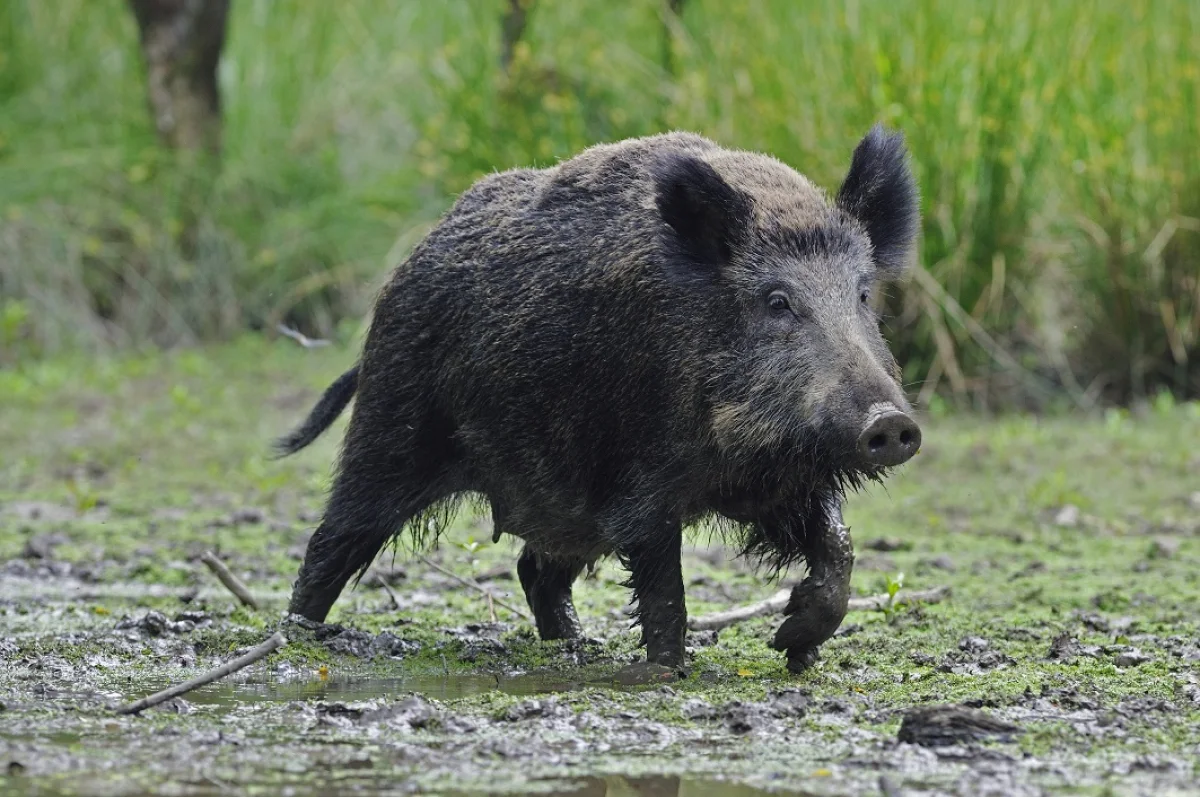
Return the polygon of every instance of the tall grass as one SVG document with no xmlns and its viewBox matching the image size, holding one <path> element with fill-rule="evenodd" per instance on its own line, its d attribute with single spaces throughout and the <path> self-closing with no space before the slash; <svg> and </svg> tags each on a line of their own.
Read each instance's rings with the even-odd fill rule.
<svg viewBox="0 0 1200 797">
<path fill-rule="evenodd" d="M 236 0 L 221 77 L 226 113 L 224 165 L 201 206 L 199 246 L 186 258 L 174 238 L 192 197 L 189 177 L 157 146 L 145 107 L 134 26 L 122 0 L 8 0 L 0 11 L 0 346 L 39 354 L 70 346 L 185 342 L 287 319 L 321 335 L 363 311 L 386 266 L 404 253 L 460 190 L 484 173 L 517 165 L 550 164 L 592 143 L 676 127 L 696 130 L 732 146 L 770 151 L 834 190 L 858 138 L 877 119 L 906 131 L 922 188 L 924 230 L 914 278 L 887 297 L 887 331 L 915 391 L 966 403 L 1126 400 L 1163 388 L 1200 395 L 1200 155 L 1197 151 L 1200 9 L 1194 3 L 898 0 L 894 3 L 688 0 L 680 25 L 665 14 L 662 0 L 537 2 L 509 70 L 499 69 L 502 2 Z"/>
<path fill-rule="evenodd" d="M 1193 2 L 1133 6 L 1128 12 L 1097 15 L 1068 31 L 1067 85 L 1061 115 L 1055 119 L 1052 135 L 1063 141 L 1064 167 L 1075 179 L 1066 179 L 1060 227 L 1070 248 L 1064 255 L 1082 326 L 1076 345 L 1082 371 L 1093 381 L 1093 389 L 1126 397 L 1165 387 L 1194 396 L 1200 394 L 1200 56 L 1200 7 Z"/>
</svg>

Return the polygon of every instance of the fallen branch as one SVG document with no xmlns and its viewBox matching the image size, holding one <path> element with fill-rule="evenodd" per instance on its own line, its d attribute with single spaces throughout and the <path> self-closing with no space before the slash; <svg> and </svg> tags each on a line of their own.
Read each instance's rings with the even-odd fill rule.
<svg viewBox="0 0 1200 797">
<path fill-rule="evenodd" d="M 435 570 L 462 585 L 478 592 L 490 598 L 495 604 L 504 608 L 525 620 L 530 620 L 529 616 L 524 612 L 499 599 L 483 586 L 472 580 L 458 575 L 423 556 L 417 556 L 419 560 Z"/>
<path fill-rule="evenodd" d="M 727 610 L 689 619 L 688 628 L 693 631 L 710 630 L 718 630 L 752 618 L 782 613 L 790 599 L 792 587 L 781 590 L 765 600 Z M 848 603 L 848 611 L 880 611 L 888 607 L 912 602 L 937 603 L 946 597 L 950 591 L 949 587 L 941 586 L 929 590 L 900 592 L 893 598 L 885 594 L 861 598 L 851 598 Z"/>
<path fill-rule="evenodd" d="M 882 611 L 890 607 L 914 603 L 932 604 L 940 602 L 950 594 L 950 588 L 944 585 L 926 590 L 908 591 L 900 591 L 892 598 L 885 594 L 861 598 L 851 598 L 848 607 L 848 611 Z"/>
<path fill-rule="evenodd" d="M 223 562 L 210 551 L 207 551 L 199 558 L 217 577 L 226 588 L 238 598 L 241 603 L 253 609 L 258 609 L 258 605 L 246 586 L 233 574 Z"/>
<path fill-rule="evenodd" d="M 688 628 L 693 631 L 716 630 L 756 617 L 781 613 L 789 601 L 792 590 L 790 587 L 781 590 L 765 600 L 723 611 L 698 617 L 692 617 L 688 619 Z"/>
<path fill-rule="evenodd" d="M 246 667 L 264 658 L 270 653 L 287 644 L 287 640 L 282 634 L 277 632 L 261 644 L 239 657 L 184 683 L 166 689 L 116 709 L 117 714 L 135 714 L 149 708 L 221 679 Z"/>
</svg>

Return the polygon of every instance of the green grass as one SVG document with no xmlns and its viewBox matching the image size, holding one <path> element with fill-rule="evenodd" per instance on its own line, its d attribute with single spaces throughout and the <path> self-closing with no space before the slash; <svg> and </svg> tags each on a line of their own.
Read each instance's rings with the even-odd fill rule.
<svg viewBox="0 0 1200 797">
<path fill-rule="evenodd" d="M 1162 387 L 1182 396 L 1200 394 L 1200 286 L 1194 269 L 1200 245 L 1200 159 L 1197 155 L 1200 15 L 1194 3 L 990 3 L 907 0 L 891 4 L 687 1 L 681 23 L 672 23 L 670 69 L 664 58 L 661 3 L 536 3 L 508 76 L 498 70 L 500 3 L 304 3 L 297 0 L 246 0 L 234 4 L 221 80 L 225 105 L 225 152 L 221 175 L 196 198 L 191 177 L 158 148 L 145 107 L 134 23 L 122 0 L 14 0 L 0 12 L 0 361 L 70 349 L 218 338 L 285 319 L 326 336 L 363 312 L 387 265 L 403 255 L 460 190 L 491 170 L 553 163 L 592 143 L 676 127 L 701 131 L 728 145 L 771 151 L 833 190 L 859 137 L 877 119 L 905 130 L 923 191 L 924 230 L 917 279 L 892 292 L 887 329 L 910 383 L 961 404 L 984 406 L 1020 400 L 1045 405 L 1057 394 L 1081 404 L 1152 396 Z M 196 202 L 202 203 L 195 256 L 182 254 L 175 237 Z"/>
</svg>

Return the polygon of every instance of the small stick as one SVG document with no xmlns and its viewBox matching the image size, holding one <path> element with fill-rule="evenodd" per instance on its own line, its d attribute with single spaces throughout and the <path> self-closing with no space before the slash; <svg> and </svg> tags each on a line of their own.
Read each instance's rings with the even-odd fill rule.
<svg viewBox="0 0 1200 797">
<path fill-rule="evenodd" d="M 297 330 L 291 328 L 284 324 L 280 323 L 277 327 L 277 331 L 286 336 L 294 340 L 304 348 L 315 348 L 330 345 L 330 341 L 323 339 L 316 339 L 310 338 Z"/>
<path fill-rule="evenodd" d="M 233 791 L 232 787 L 228 784 L 218 779 L 211 775 L 205 774 L 202 777 L 216 786 L 223 792 L 229 792 Z"/>
<path fill-rule="evenodd" d="M 487 594 L 487 598 L 489 614 L 489 621 L 493 623 L 497 622 L 497 617 L 495 609 L 494 597 L 489 591 Z"/>
<path fill-rule="evenodd" d="M 259 609 L 257 602 L 250 593 L 246 586 L 231 572 L 225 564 L 210 551 L 207 551 L 199 558 L 217 577 L 226 588 L 238 598 L 241 603 L 253 609 Z"/>
<path fill-rule="evenodd" d="M 916 603 L 922 603 L 931 604 L 940 602 L 950 594 L 950 587 L 944 585 L 926 590 L 910 591 L 900 591 L 892 598 L 885 594 L 861 598 L 850 598 L 848 611 L 882 611 L 890 605 L 895 606 Z"/>
<path fill-rule="evenodd" d="M 777 592 L 765 600 L 723 611 L 689 619 L 688 628 L 693 631 L 721 629 L 752 618 L 781 613 L 786 607 L 790 599 L 792 588 L 787 588 Z M 925 603 L 937 603 L 946 597 L 950 591 L 949 587 L 942 586 L 928 590 L 902 592 L 891 598 L 887 595 L 879 595 L 862 598 L 850 598 L 847 611 L 880 611 L 889 605 L 889 599 L 896 605 L 919 601 Z"/>
<path fill-rule="evenodd" d="M 423 556 L 416 557 L 427 565 L 460 584 L 488 596 L 496 604 L 506 609 L 525 620 L 530 620 L 528 615 L 496 597 L 492 596 L 491 592 L 475 581 L 460 576 L 435 563 Z"/>
<path fill-rule="evenodd" d="M 287 641 L 282 633 L 277 632 L 261 644 L 239 657 L 184 683 L 176 685 L 116 709 L 117 714 L 135 714 L 156 705 L 228 676 L 264 658 L 272 652 L 285 645 Z"/>
<path fill-rule="evenodd" d="M 377 574 L 377 581 L 388 596 L 395 610 L 401 610 L 401 604 L 396 593 L 381 575 Z"/>
</svg>

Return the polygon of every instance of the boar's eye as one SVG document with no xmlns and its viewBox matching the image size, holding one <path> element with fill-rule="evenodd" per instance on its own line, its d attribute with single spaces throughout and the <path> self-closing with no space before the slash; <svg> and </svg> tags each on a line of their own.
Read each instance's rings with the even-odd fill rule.
<svg viewBox="0 0 1200 797">
<path fill-rule="evenodd" d="M 777 291 L 770 294 L 767 300 L 768 308 L 775 313 L 783 313 L 791 310 L 790 301 L 785 293 Z"/>
<path fill-rule="evenodd" d="M 860 294 L 860 303 L 864 305 L 868 304 L 870 296 L 870 292 L 867 290 L 863 290 Z"/>
</svg>

